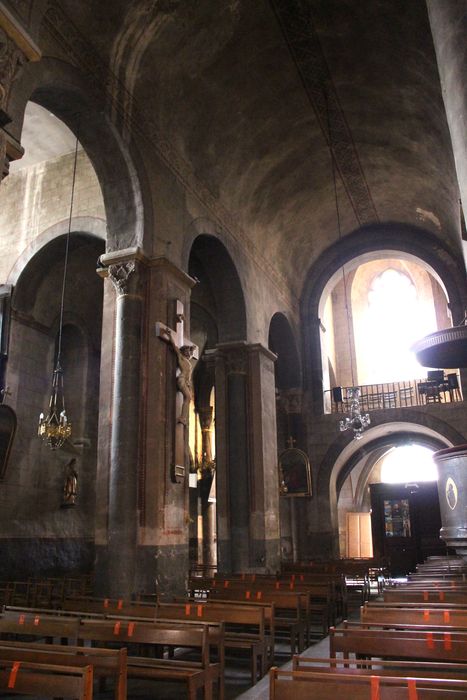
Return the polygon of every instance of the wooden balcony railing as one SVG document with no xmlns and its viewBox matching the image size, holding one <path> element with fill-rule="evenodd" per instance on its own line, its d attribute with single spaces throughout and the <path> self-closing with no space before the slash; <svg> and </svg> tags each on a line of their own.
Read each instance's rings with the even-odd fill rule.
<svg viewBox="0 0 467 700">
<path fill-rule="evenodd" d="M 428 373 L 428 378 L 366 385 L 359 385 L 360 393 L 360 403 L 362 412 L 370 412 L 376 410 L 382 410 L 415 406 L 421 406 L 433 403 L 443 403 L 458 402 L 463 400 L 460 388 L 459 379 L 457 373 L 445 374 L 433 371 Z M 324 392 L 325 400 L 325 412 L 344 413 L 348 411 L 350 406 L 350 393 L 351 387 L 335 387 Z"/>
</svg>

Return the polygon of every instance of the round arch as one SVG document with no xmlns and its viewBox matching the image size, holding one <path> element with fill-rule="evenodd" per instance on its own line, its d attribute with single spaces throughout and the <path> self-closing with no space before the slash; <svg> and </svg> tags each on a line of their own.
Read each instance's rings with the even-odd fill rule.
<svg viewBox="0 0 467 700">
<path fill-rule="evenodd" d="M 20 142 L 25 109 L 29 99 L 37 103 L 61 119 L 79 139 L 95 170 L 103 195 L 108 226 L 107 251 L 144 245 L 144 231 L 151 231 L 150 196 L 145 196 L 143 209 L 143 195 L 149 192 L 146 177 L 141 165 L 142 161 L 133 144 L 127 147 L 106 115 L 105 96 L 96 91 L 75 67 L 53 58 L 47 57 L 36 63 L 27 64 L 14 84 L 9 103 L 9 110 L 13 119 L 11 130 Z M 138 163 L 138 171 L 133 163 Z"/>
<path fill-rule="evenodd" d="M 275 364 L 276 386 L 279 389 L 286 389 L 297 388 L 301 386 L 301 371 L 300 360 L 294 335 L 290 324 L 286 316 L 280 312 L 276 312 L 272 317 L 269 326 L 268 344 L 270 350 L 278 357 Z"/>
<path fill-rule="evenodd" d="M 24 270 L 32 259 L 44 248 L 50 243 L 68 233 L 68 219 L 53 225 L 34 238 L 30 243 L 23 251 L 12 266 L 7 278 L 7 283 L 15 286 Z M 73 217 L 71 224 L 72 236 L 80 235 L 84 238 L 100 240 L 105 244 L 107 230 L 105 221 L 92 217 Z"/>
<path fill-rule="evenodd" d="M 355 441 L 350 437 L 343 434 L 339 435 L 329 448 L 320 464 L 318 477 L 316 486 L 318 493 L 324 496 L 333 490 L 337 492 L 356 463 L 377 448 L 415 441 L 420 444 L 439 449 L 466 442 L 466 438 L 449 424 L 433 415 L 409 409 L 404 409 L 404 421 L 395 422 L 388 419 L 366 430 L 361 440 Z"/>
<path fill-rule="evenodd" d="M 301 300 L 301 314 L 304 331 L 304 346 L 308 349 L 304 356 L 304 380 L 306 387 L 311 390 L 313 410 L 318 415 L 323 412 L 322 367 L 319 322 L 322 302 L 326 291 L 334 284 L 335 278 L 344 264 L 349 271 L 353 267 L 376 257 L 408 255 L 427 266 L 446 291 L 454 320 L 462 318 L 467 292 L 465 271 L 461 263 L 461 256 L 457 255 L 448 246 L 433 235 L 418 227 L 406 224 L 388 223 L 359 228 L 324 251 L 311 267 L 306 280 Z"/>
<path fill-rule="evenodd" d="M 218 342 L 222 343 L 246 340 L 247 333 L 246 310 L 244 295 L 240 279 L 235 265 L 226 247 L 216 236 L 201 234 L 193 242 L 190 253 L 188 265 L 188 273 L 198 281 L 192 293 L 192 300 L 195 304 L 211 306 L 207 310 L 215 320 L 218 332 Z"/>
</svg>

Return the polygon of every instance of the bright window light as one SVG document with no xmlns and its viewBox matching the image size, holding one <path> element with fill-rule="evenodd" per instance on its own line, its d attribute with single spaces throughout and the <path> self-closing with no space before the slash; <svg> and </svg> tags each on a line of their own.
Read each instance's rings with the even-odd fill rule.
<svg viewBox="0 0 467 700">
<path fill-rule="evenodd" d="M 418 297 L 414 284 L 406 274 L 392 268 L 388 268 L 374 279 L 368 294 L 367 310 L 359 321 L 363 342 L 360 346 L 363 383 L 376 383 L 414 379 L 424 376 L 426 371 L 420 366 L 410 348 L 414 342 L 434 330 L 434 321 L 432 304 L 422 303 Z"/>
<path fill-rule="evenodd" d="M 438 481 L 438 475 L 436 466 L 432 458 L 433 450 L 419 445 L 408 445 L 395 448 L 382 458 L 381 475 L 381 483 L 403 483 L 433 481 Z"/>
</svg>

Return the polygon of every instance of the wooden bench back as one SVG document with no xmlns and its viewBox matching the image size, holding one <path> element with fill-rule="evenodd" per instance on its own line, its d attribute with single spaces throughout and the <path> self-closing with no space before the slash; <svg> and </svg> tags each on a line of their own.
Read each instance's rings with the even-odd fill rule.
<svg viewBox="0 0 467 700">
<path fill-rule="evenodd" d="M 156 619 L 190 620 L 224 622 L 230 625 L 243 626 L 247 625 L 256 627 L 259 638 L 264 637 L 265 627 L 265 612 L 264 608 L 256 606 L 238 606 L 221 605 L 188 602 L 184 604 L 174 603 L 161 603 L 157 605 L 156 612 Z"/>
<path fill-rule="evenodd" d="M 332 657 L 341 652 L 345 657 L 350 654 L 362 654 L 371 657 L 406 659 L 432 659 L 436 661 L 450 661 L 467 662 L 467 633 L 461 633 L 420 631 L 420 632 L 400 630 L 396 631 L 359 629 L 340 629 L 330 628 L 330 656 Z"/>
<path fill-rule="evenodd" d="M 274 667 L 270 672 L 270 700 L 308 700 L 313 697 L 322 700 L 335 700 L 335 698 L 352 698 L 352 700 L 367 700 L 371 697 L 377 697 L 381 700 L 407 700 L 410 696 L 410 689 L 412 688 L 412 696 L 420 700 L 449 700 L 462 697 L 467 688 L 467 682 L 458 680 L 422 679 L 413 679 L 406 677 L 367 676 L 362 674 L 356 675 L 314 673 L 310 671 L 302 672 L 282 671 Z"/>
<path fill-rule="evenodd" d="M 82 647 L 12 641 L 0 641 L 0 660 L 5 661 L 15 661 L 46 664 L 50 665 L 80 667 L 92 665 L 95 677 L 106 677 L 110 676 L 114 679 L 115 689 L 114 700 L 126 700 L 127 690 L 127 649 L 106 649 L 91 647 Z"/>
<path fill-rule="evenodd" d="M 467 609 L 463 610 L 459 610 L 419 608 L 402 609 L 398 608 L 382 607 L 375 607 L 366 605 L 361 608 L 360 621 L 368 623 L 374 623 L 424 625 L 428 625 L 463 627 L 467 627 Z"/>
<path fill-rule="evenodd" d="M 78 639 L 83 640 L 101 642 L 111 642 L 125 644 L 144 644 L 154 646 L 158 645 L 172 648 L 179 647 L 186 647 L 198 649 L 201 668 L 206 668 L 209 664 L 208 626 L 204 625 L 163 624 L 159 623 L 155 624 L 125 620 L 100 621 L 83 620 L 78 632 Z"/>
<path fill-rule="evenodd" d="M 74 611 L 98 613 L 105 615 L 113 614 L 111 615 L 119 614 L 127 616 L 146 617 L 149 619 L 154 619 L 155 607 L 153 603 L 137 603 L 120 599 L 109 599 L 107 598 L 97 599 L 82 597 L 66 598 L 61 605 L 63 609 L 69 611 Z"/>
<path fill-rule="evenodd" d="M 92 700 L 93 690 L 93 666 L 87 665 L 82 668 L 32 663 L 23 661 L 19 663 L 0 659 L 0 691 L 5 692 L 54 698 L 59 697 L 83 700 Z"/>
<path fill-rule="evenodd" d="M 384 602 L 418 602 L 422 603 L 434 602 L 447 603 L 449 602 L 467 604 L 467 591 L 451 590 L 437 590 L 428 588 L 419 590 L 406 588 L 400 588 L 388 588 L 383 591 Z"/>
<path fill-rule="evenodd" d="M 48 618 L 44 616 L 33 616 L 20 614 L 17 619 L 0 617 L 0 637 L 5 634 L 28 635 L 36 637 L 60 637 L 70 639 L 76 639 L 80 623 L 79 619 L 74 618 L 68 619 L 52 618 Z"/>
</svg>

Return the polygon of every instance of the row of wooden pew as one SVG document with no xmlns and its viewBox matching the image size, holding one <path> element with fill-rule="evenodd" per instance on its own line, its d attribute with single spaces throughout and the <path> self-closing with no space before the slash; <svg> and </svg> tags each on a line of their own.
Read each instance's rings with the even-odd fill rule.
<svg viewBox="0 0 467 700">
<path fill-rule="evenodd" d="M 380 599 L 368 601 L 362 606 L 358 622 L 345 622 L 339 627 L 330 629 L 330 659 L 320 659 L 294 655 L 292 671 L 287 672 L 272 668 L 270 672 L 270 698 L 277 700 L 300 699 L 311 697 L 322 700 L 338 697 L 419 700 L 438 698 L 467 698 L 467 584 L 462 580 L 466 570 L 462 560 L 448 563 L 442 560 L 421 570 L 406 583 L 386 588 Z M 449 569 L 457 568 L 456 577 L 445 578 Z"/>
<path fill-rule="evenodd" d="M 184 684 L 189 700 L 195 700 L 198 689 L 202 689 L 205 698 L 212 700 L 215 688 L 218 699 L 224 697 L 224 625 L 203 622 L 181 623 L 158 621 L 137 622 L 129 620 L 83 619 L 65 616 L 59 617 L 7 610 L 0 619 L 0 668 L 4 672 L 0 677 L 0 690 L 52 697 L 91 698 L 93 677 L 101 680 L 112 679 L 115 700 L 125 700 L 127 696 L 127 677 Z M 57 686 L 57 680 L 63 674 L 78 679 L 69 686 Z M 31 663 L 40 675 L 32 689 L 30 670 Z M 190 649 L 190 658 L 180 656 L 180 649 Z M 107 644 L 118 645 L 118 649 L 105 648 Z M 27 681 L 32 693 L 22 688 Z M 19 641 L 17 637 L 30 639 L 42 641 Z M 5 634 L 16 639 L 7 641 L 3 640 Z M 129 649 L 140 652 L 134 655 L 127 653 Z M 17 673 L 12 684 L 12 673 Z"/>
<path fill-rule="evenodd" d="M 22 605 L 34 607 L 58 607 L 65 598 L 72 596 L 80 596 L 91 595 L 93 584 L 92 575 L 86 575 L 67 577 L 50 577 L 38 579 L 31 578 L 24 580 L 0 581 L 0 605 Z"/>
</svg>

